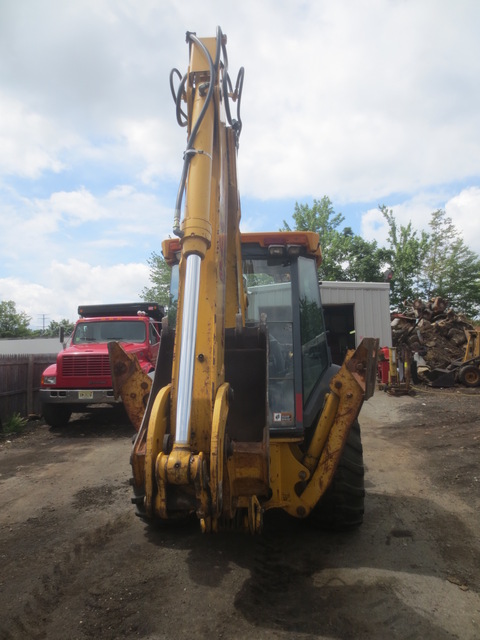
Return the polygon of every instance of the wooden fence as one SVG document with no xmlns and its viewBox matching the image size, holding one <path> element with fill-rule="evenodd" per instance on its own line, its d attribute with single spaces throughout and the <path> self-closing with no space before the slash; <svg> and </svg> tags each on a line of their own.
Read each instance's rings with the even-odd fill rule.
<svg viewBox="0 0 480 640">
<path fill-rule="evenodd" d="M 40 413 L 40 407 L 39 392 L 41 376 L 45 368 L 56 361 L 57 354 L 37 354 L 33 355 L 0 355 L 0 424 L 8 419 L 14 414 L 19 414 L 23 417 Z"/>
</svg>

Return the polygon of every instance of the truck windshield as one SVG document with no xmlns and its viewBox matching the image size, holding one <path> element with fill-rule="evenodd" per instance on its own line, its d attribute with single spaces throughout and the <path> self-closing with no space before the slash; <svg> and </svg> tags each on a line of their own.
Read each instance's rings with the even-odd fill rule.
<svg viewBox="0 0 480 640">
<path fill-rule="evenodd" d="M 88 343 L 103 343 L 111 341 L 127 342 L 132 343 L 144 343 L 146 338 L 145 327 L 145 323 L 141 321 L 131 320 L 113 320 L 107 321 L 103 321 L 98 321 L 80 322 L 77 326 L 74 333 L 72 343 L 76 345 Z"/>
</svg>

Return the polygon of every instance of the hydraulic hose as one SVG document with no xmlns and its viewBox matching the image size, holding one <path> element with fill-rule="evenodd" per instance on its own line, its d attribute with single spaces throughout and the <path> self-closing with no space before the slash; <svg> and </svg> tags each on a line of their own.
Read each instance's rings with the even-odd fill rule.
<svg viewBox="0 0 480 640">
<path fill-rule="evenodd" d="M 193 154 L 198 152 L 194 148 L 196 135 L 211 101 L 213 96 L 216 78 L 219 62 L 219 53 L 222 34 L 220 29 L 217 29 L 217 53 L 215 63 L 204 44 L 192 33 L 187 33 L 187 40 L 200 48 L 208 62 L 210 74 L 210 81 L 207 94 L 203 108 L 189 136 L 186 149 L 184 153 L 184 161 L 175 207 L 173 233 L 179 237 L 182 236 L 180 225 L 181 208 L 188 172 L 190 162 Z M 179 119 L 179 114 L 183 113 L 180 108 L 180 104 L 187 78 L 186 74 L 181 83 L 176 97 L 177 113 L 177 122 Z"/>
<path fill-rule="evenodd" d="M 173 229 L 173 233 L 179 237 L 183 237 L 180 227 L 181 208 L 190 162 L 194 154 L 200 152 L 194 148 L 196 135 L 213 96 L 217 74 L 219 73 L 222 55 L 223 63 L 222 89 L 227 122 L 235 131 L 237 147 L 242 127 L 240 111 L 244 77 L 244 67 L 240 68 L 237 77 L 235 89 L 233 90 L 228 70 L 228 58 L 222 31 L 217 26 L 216 41 L 216 55 L 214 61 L 203 43 L 198 39 L 194 33 L 187 32 L 187 42 L 199 47 L 203 53 L 209 65 L 210 81 L 207 95 L 204 106 L 189 136 L 184 154 L 184 160 L 181 177 L 176 199 Z M 178 124 L 183 127 L 188 125 L 188 118 L 181 106 L 188 75 L 182 76 L 178 69 L 173 69 L 170 74 L 170 87 L 176 106 L 176 115 Z M 237 101 L 237 110 L 236 119 L 231 118 L 230 99 Z M 176 92 L 174 88 L 174 75 L 180 79 L 180 83 Z"/>
</svg>

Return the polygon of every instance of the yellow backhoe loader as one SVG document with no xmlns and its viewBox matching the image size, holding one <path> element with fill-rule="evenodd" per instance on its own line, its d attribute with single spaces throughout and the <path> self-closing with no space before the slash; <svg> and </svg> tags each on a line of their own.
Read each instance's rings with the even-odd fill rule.
<svg viewBox="0 0 480 640">
<path fill-rule="evenodd" d="M 341 368 L 331 364 L 316 273 L 322 258 L 318 235 L 312 232 L 272 232 L 241 234 L 236 159 L 241 128 L 240 107 L 244 73 L 241 68 L 234 87 L 229 77 L 225 38 L 219 28 L 215 37 L 202 39 L 188 32 L 189 68 L 184 76 L 174 69 L 170 79 L 179 124 L 187 127 L 187 143 L 174 220 L 174 237 L 162 242 L 163 255 L 172 268 L 171 305 L 162 327 L 161 345 L 153 383 L 147 385 L 135 362 L 117 343 L 110 343 L 110 357 L 116 393 L 120 394 L 138 429 L 131 457 L 136 512 L 145 519 L 172 520 L 196 514 L 203 532 L 235 527 L 260 532 L 265 511 L 278 508 L 297 518 L 315 518 L 333 526 L 348 527 L 360 524 L 363 517 L 363 463 L 358 416 L 363 401 L 372 395 L 375 383 L 378 340 L 367 337 L 356 350 L 349 352 Z M 230 108 L 234 103 L 237 107 L 235 118 Z"/>
</svg>

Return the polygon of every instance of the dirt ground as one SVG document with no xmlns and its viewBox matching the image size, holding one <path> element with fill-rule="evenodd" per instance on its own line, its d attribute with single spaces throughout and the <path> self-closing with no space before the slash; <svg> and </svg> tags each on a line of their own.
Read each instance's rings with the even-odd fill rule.
<svg viewBox="0 0 480 640">
<path fill-rule="evenodd" d="M 149 640 L 193 638 L 385 640 L 390 639 L 474 640 L 480 638 L 480 390 L 423 388 L 414 395 L 393 397 L 379 390 L 361 412 L 367 488 L 365 522 L 358 531 L 342 535 L 317 531 L 303 523 L 275 517 L 267 520 L 264 535 L 256 537 L 235 532 L 202 536 L 197 523 L 178 528 L 150 528 L 137 519 L 130 503 L 129 464 L 132 430 L 123 414 L 109 410 L 76 416 L 65 431 L 53 430 L 42 424 L 31 425 L 21 436 L 0 439 L 0 604 L 0 640 L 28 639 L 71 640 L 138 638 Z"/>
</svg>

